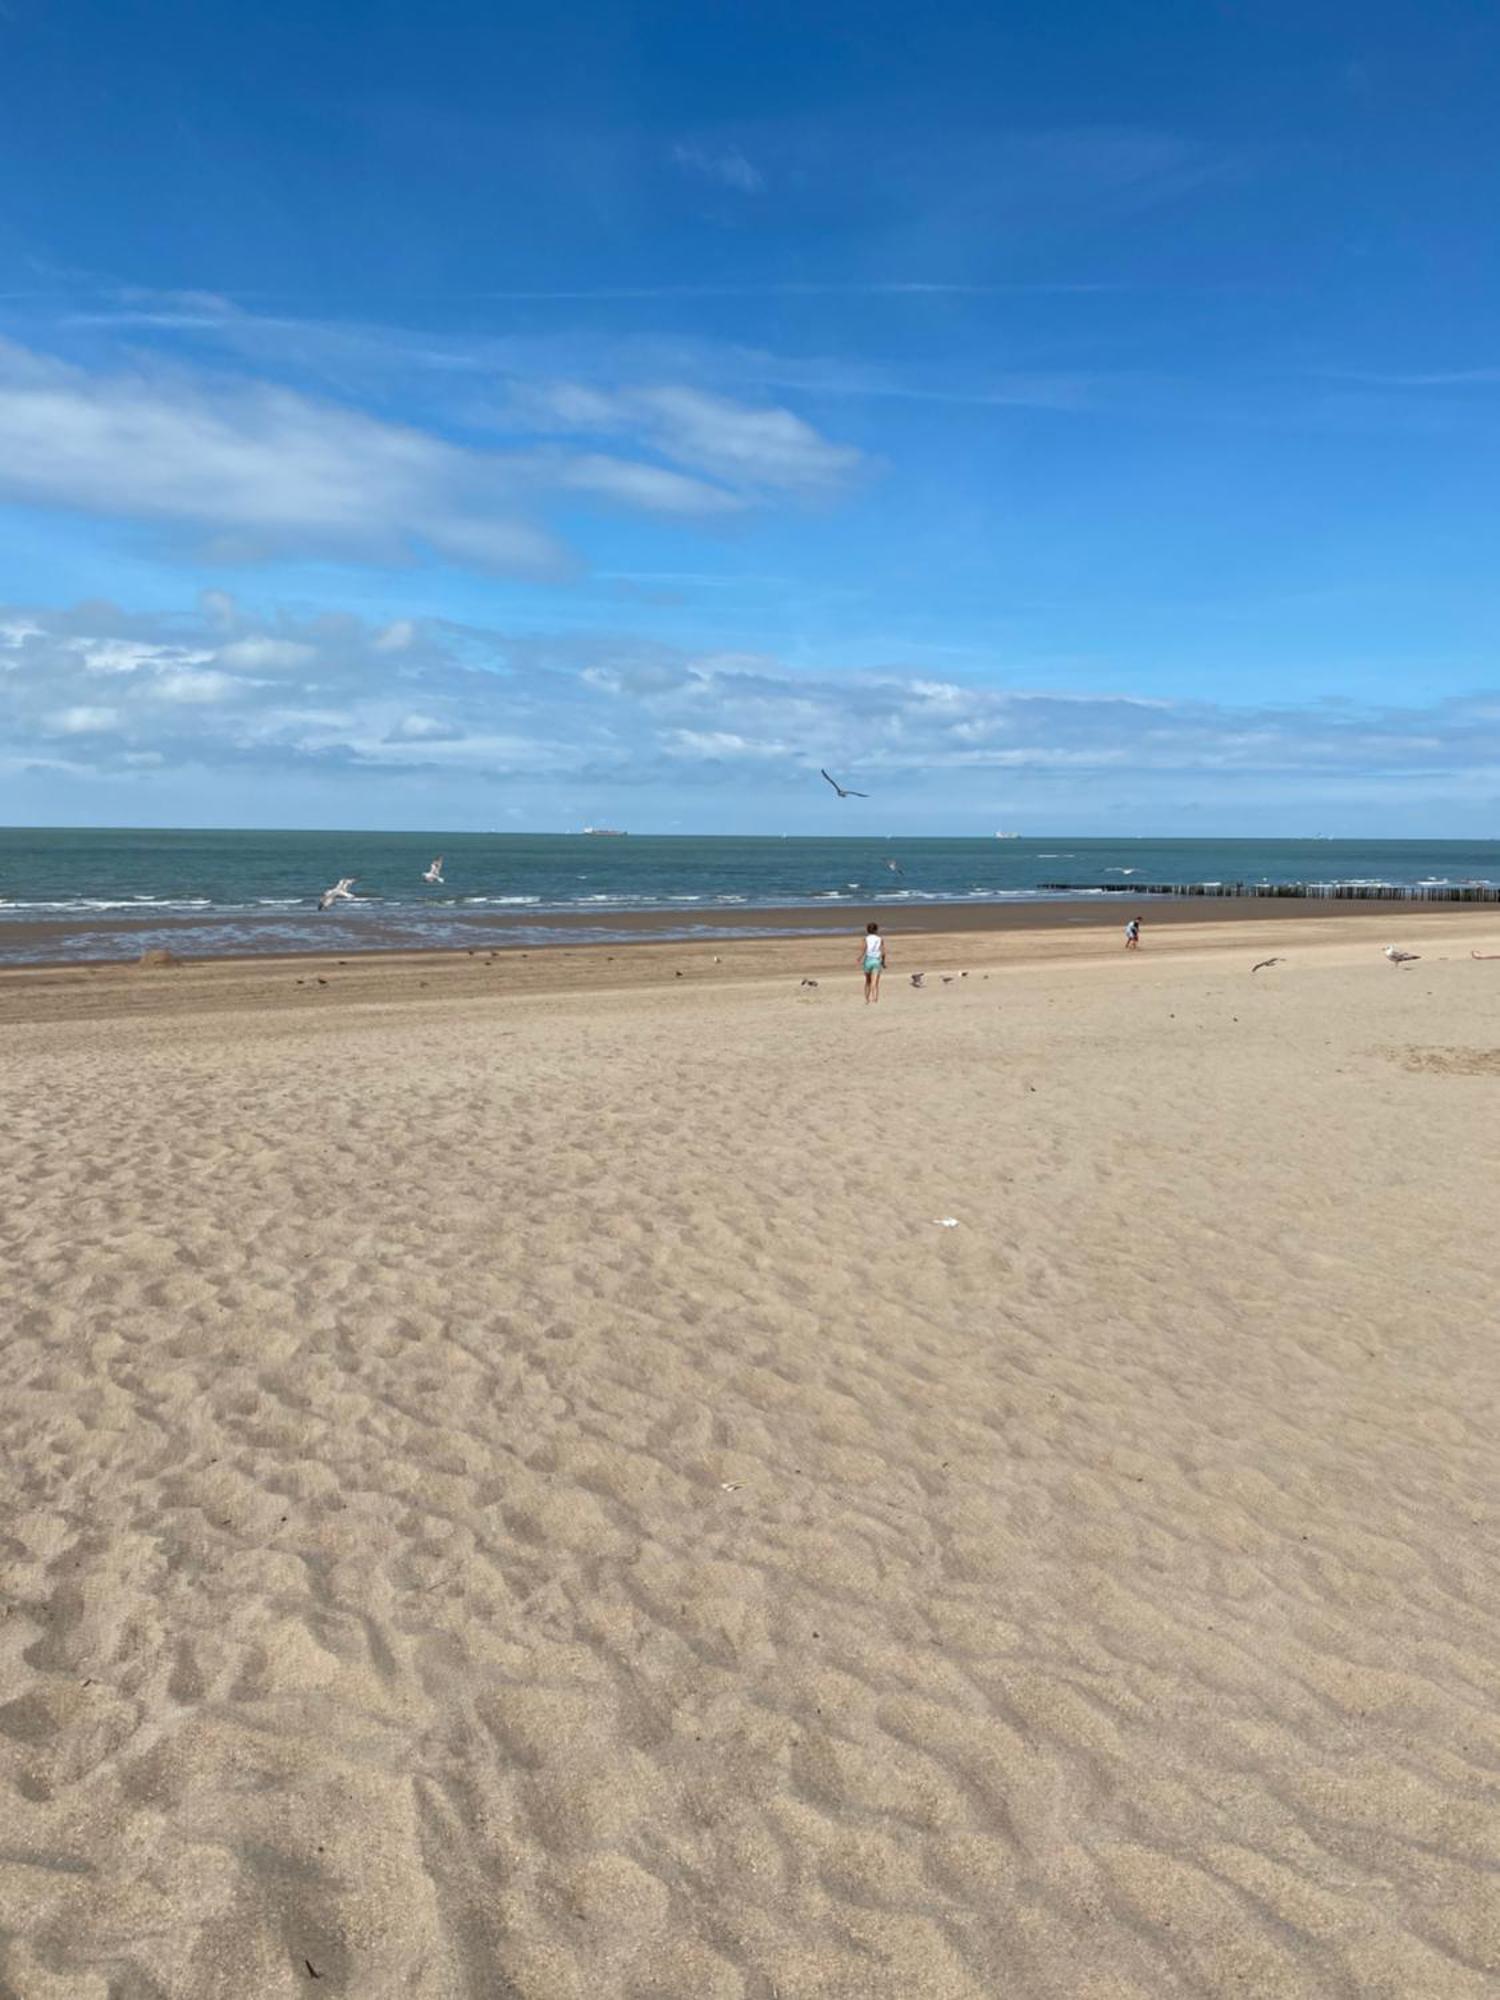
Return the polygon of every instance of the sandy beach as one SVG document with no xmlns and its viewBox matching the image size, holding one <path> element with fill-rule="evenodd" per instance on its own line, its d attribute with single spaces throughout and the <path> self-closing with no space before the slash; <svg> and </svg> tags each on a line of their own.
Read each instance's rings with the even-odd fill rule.
<svg viewBox="0 0 1500 2000">
<path fill-rule="evenodd" d="M 1154 925 L 1129 959 L 1113 927 L 900 935 L 880 1008 L 861 1005 L 853 937 L 13 973 L 0 977 L 0 1995 L 41 2000 L 1114 2000 L 1201 1996 L 1480 2000 L 1500 1983 L 1499 1279 L 1491 1239 L 1500 1160 L 1500 962 L 1500 912 L 1375 911 Z M 1380 951 L 1394 937 L 1422 956 L 1399 970 Z"/>
</svg>

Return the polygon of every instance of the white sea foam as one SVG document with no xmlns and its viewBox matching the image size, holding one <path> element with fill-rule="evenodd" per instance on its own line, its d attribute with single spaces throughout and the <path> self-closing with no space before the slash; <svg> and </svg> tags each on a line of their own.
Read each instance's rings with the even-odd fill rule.
<svg viewBox="0 0 1500 2000">
<path fill-rule="evenodd" d="M 78 898 L 65 899 L 18 899 L 6 906 L 19 910 L 70 913 L 84 911 L 94 913 L 116 911 L 140 911 L 144 909 L 186 911 L 212 908 L 211 899 L 133 898 Z"/>
</svg>

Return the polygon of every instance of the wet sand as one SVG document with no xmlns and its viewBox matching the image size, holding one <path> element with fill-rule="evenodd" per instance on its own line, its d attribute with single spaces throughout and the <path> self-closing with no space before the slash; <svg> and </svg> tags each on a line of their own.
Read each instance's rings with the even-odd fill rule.
<svg viewBox="0 0 1500 2000">
<path fill-rule="evenodd" d="M 396 2000 L 1158 2000 L 1178 1994 L 1480 1999 L 1500 1979 L 1500 1619 L 1497 1302 L 1489 1223 L 1500 1166 L 1500 971 L 1498 914 L 1376 909 L 1228 921 L 1146 922 L 1146 949 L 1127 959 L 1116 926 L 891 934 L 895 968 L 878 1011 L 861 1005 L 851 937 L 21 973 L 0 977 L 0 1990 L 28 2000 Z M 1380 957 L 1391 936 L 1423 955 L 1404 971 Z"/>
<path fill-rule="evenodd" d="M 843 936 L 874 916 L 894 936 L 962 935 L 1079 929 L 1117 932 L 1132 915 L 1154 929 L 1182 924 L 1327 922 L 1382 914 L 1398 927 L 1464 911 L 1463 906 L 1423 903 L 1373 904 L 1315 898 L 1224 899 L 1111 892 L 1073 900 L 962 904 L 820 903 L 759 907 L 543 912 L 534 909 L 446 913 L 443 921 L 465 933 L 464 946 L 478 950 L 559 948 L 609 938 L 609 947 L 695 929 L 728 937 L 768 934 Z M 7 922 L 0 929 L 0 971 L 6 954 L 24 951 L 35 965 L 134 962 L 145 943 L 164 942 L 178 956 L 195 959 L 237 955 L 216 942 L 227 922 L 222 913 L 141 918 L 108 915 Z M 334 955 L 377 953 L 401 956 L 412 953 L 410 923 L 382 925 L 377 911 L 364 910 L 357 944 L 345 942 Z M 259 935 L 266 948 L 241 946 L 242 955 L 317 956 L 317 944 L 288 951 L 268 948 L 285 927 L 285 916 L 240 915 L 232 923 L 250 940 Z M 316 924 L 318 915 L 309 909 L 304 920 Z"/>
<path fill-rule="evenodd" d="M 626 939 L 531 947 L 518 940 L 515 924 L 500 923 L 486 942 L 458 951 L 356 951 L 236 957 L 183 957 L 173 966 L 129 961 L 0 968 L 0 1021 L 221 1009 L 279 1009 L 356 1002 L 391 1007 L 418 1000 L 632 989 L 683 980 L 724 985 L 743 979 L 782 979 L 829 975 L 858 960 L 862 914 L 827 932 L 785 934 L 780 925 L 796 911 L 750 912 L 765 924 L 761 936 L 662 940 L 670 916 L 655 911 L 621 919 Z M 1410 950 L 1491 935 L 1500 925 L 1500 912 L 1419 906 L 1410 909 L 1279 901 L 1234 906 L 1204 901 L 1133 907 L 1144 929 L 1141 958 L 1218 949 L 1238 941 L 1258 956 L 1344 941 L 1364 951 L 1399 936 Z M 931 967 L 1017 968 L 1060 960 L 1082 965 L 1111 963 L 1120 956 L 1129 907 L 1104 913 L 1095 904 L 995 906 L 879 914 L 896 980 Z M 725 914 L 725 929 L 750 922 L 745 913 Z"/>
</svg>

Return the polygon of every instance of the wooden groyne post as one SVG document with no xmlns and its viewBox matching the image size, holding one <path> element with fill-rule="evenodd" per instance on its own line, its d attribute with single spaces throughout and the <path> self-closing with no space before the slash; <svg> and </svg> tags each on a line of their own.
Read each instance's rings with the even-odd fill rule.
<svg viewBox="0 0 1500 2000">
<path fill-rule="evenodd" d="M 1284 899 L 1487 904 L 1500 903 L 1500 884 L 1466 884 L 1260 883 L 1165 883 L 1124 881 L 1107 883 L 1046 883 L 1039 885 L 1042 892 L 1060 894 L 1105 894 L 1238 899 Z"/>
</svg>

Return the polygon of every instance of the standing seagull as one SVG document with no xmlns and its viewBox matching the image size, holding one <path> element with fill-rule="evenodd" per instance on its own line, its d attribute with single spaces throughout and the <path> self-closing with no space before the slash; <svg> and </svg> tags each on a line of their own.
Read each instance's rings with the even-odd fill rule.
<svg viewBox="0 0 1500 2000">
<path fill-rule="evenodd" d="M 442 872 L 443 856 L 439 855 L 433 861 L 422 877 L 423 881 L 431 885 L 440 886 L 445 882 Z"/>
<path fill-rule="evenodd" d="M 820 769 L 820 775 L 829 783 L 840 799 L 851 797 L 867 799 L 869 795 L 842 786 L 824 769 Z"/>
<path fill-rule="evenodd" d="M 320 911 L 326 910 L 339 900 L 354 900 L 352 893 L 353 884 L 359 878 L 340 878 L 335 885 L 323 892 L 318 901 L 318 907 Z"/>
<path fill-rule="evenodd" d="M 1393 943 L 1384 948 L 1384 955 L 1394 964 L 1399 965 L 1409 962 L 1415 962 L 1419 959 L 1420 955 L 1399 950 Z"/>
</svg>

